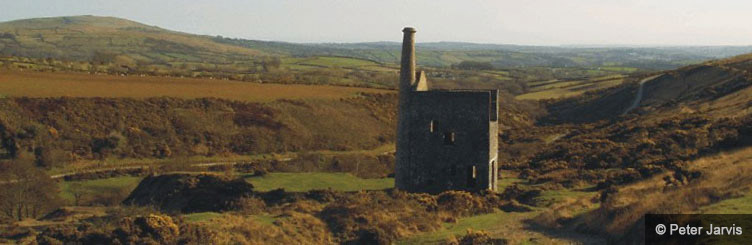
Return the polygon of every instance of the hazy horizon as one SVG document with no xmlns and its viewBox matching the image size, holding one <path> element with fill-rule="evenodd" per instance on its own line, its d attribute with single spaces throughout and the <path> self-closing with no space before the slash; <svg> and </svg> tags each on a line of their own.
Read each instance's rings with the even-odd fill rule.
<svg viewBox="0 0 752 245">
<path fill-rule="evenodd" d="M 105 0 L 86 0 L 70 3 L 47 0 L 9 1 L 3 4 L 6 11 L 0 14 L 0 21 L 47 17 L 82 15 L 109 16 L 127 19 L 172 30 L 203 35 L 218 35 L 235 38 L 302 43 L 400 42 L 402 26 L 412 26 L 418 30 L 417 39 L 419 43 L 442 42 L 464 42 L 482 44 L 500 44 L 550 46 L 598 46 L 609 47 L 652 46 L 752 46 L 752 26 L 746 24 L 750 19 L 746 11 L 752 8 L 752 1 L 722 0 L 713 2 L 668 0 L 659 2 L 642 0 L 612 1 L 582 0 L 575 5 L 568 2 L 535 0 L 522 3 L 509 1 L 473 1 L 457 2 L 445 0 L 433 1 L 426 0 L 414 1 L 387 0 L 383 1 L 344 1 L 340 0 L 308 1 L 297 0 L 259 1 L 222 0 L 218 1 L 184 1 L 174 0 L 155 2 L 143 0 L 124 2 Z"/>
</svg>

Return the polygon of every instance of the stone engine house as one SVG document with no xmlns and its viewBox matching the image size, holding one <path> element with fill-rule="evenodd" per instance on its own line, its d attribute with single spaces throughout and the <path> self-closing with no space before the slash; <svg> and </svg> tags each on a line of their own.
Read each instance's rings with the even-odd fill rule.
<svg viewBox="0 0 752 245">
<path fill-rule="evenodd" d="M 407 27 L 403 31 L 404 36 L 402 50 L 400 75 L 395 184 L 398 189 L 414 192 L 438 193 L 447 190 L 459 190 L 474 191 L 489 190 L 496 191 L 498 171 L 498 90 L 432 90 L 424 72 L 416 72 L 415 45 L 414 39 L 415 29 Z"/>
</svg>

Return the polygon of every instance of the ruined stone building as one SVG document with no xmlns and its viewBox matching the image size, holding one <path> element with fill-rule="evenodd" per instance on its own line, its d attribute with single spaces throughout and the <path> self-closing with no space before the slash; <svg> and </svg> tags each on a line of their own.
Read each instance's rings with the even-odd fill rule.
<svg viewBox="0 0 752 245">
<path fill-rule="evenodd" d="M 405 28 L 402 50 L 399 89 L 399 98 L 395 184 L 398 189 L 414 192 L 438 193 L 447 190 L 465 190 L 469 191 L 496 190 L 498 165 L 497 161 L 498 151 L 498 90 L 432 90 L 424 72 L 416 72 L 416 65 L 414 40 L 415 28 Z"/>
</svg>

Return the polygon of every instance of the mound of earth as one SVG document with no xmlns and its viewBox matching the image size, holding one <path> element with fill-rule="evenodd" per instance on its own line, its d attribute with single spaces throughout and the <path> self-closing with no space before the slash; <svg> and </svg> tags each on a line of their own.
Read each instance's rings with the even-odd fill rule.
<svg viewBox="0 0 752 245">
<path fill-rule="evenodd" d="M 75 221 L 89 218 L 94 217 L 98 217 L 105 216 L 106 212 L 104 208 L 100 207 L 62 207 L 44 216 L 39 220 L 46 221 L 57 221 L 61 222 L 66 221 Z"/>
<path fill-rule="evenodd" d="M 170 175 L 150 176 L 141 181 L 134 191 L 123 202 L 126 204 L 132 204 L 144 206 L 149 205 L 154 206 L 166 211 L 178 211 L 184 213 L 216 211 L 223 211 L 230 210 L 233 204 L 242 198 L 252 195 L 253 191 L 253 186 L 249 183 L 241 179 L 231 179 L 223 176 L 204 174 L 199 175 L 183 174 L 168 174 Z"/>
</svg>

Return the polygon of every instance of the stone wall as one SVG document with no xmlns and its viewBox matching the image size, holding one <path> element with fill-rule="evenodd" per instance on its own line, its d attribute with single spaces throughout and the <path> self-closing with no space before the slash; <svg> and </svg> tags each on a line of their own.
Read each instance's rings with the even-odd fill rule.
<svg viewBox="0 0 752 245">
<path fill-rule="evenodd" d="M 410 109 L 406 119 L 409 125 L 407 136 L 410 145 L 407 151 L 409 167 L 406 180 L 409 184 L 403 188 L 408 191 L 436 193 L 446 190 L 463 190 L 474 191 L 488 188 L 490 179 L 491 169 L 489 165 L 490 156 L 495 155 L 490 146 L 492 139 L 490 119 L 491 105 L 491 91 L 430 91 L 428 92 L 412 92 Z"/>
</svg>

